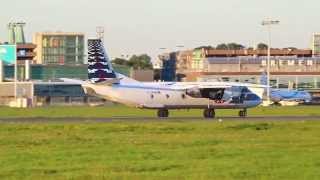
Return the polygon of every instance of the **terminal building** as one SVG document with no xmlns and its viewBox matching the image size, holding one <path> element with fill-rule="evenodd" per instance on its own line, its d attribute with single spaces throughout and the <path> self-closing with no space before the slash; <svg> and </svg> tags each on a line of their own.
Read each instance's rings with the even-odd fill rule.
<svg viewBox="0 0 320 180">
<path fill-rule="evenodd" d="M 225 81 L 236 82 L 259 83 L 263 72 L 265 72 L 267 68 L 267 50 L 244 49 L 240 50 L 223 50 L 204 48 L 198 49 L 162 54 L 159 57 L 162 62 L 162 74 L 161 76 L 163 81 Z M 271 49 L 270 72 L 270 84 L 275 88 L 303 89 L 311 92 L 316 96 L 320 96 L 320 57 L 314 55 L 314 51 L 307 49 Z"/>
<path fill-rule="evenodd" d="M 73 84 L 61 82 L 42 82 L 32 81 L 30 82 L 18 82 L 16 91 L 15 91 L 13 82 L 8 82 L 0 83 L 0 106 L 5 106 L 10 105 L 10 107 L 12 102 L 18 103 L 13 99 L 17 98 L 19 104 L 18 107 L 34 107 L 38 106 L 61 105 L 102 105 L 106 103 L 106 101 L 95 97 L 87 96 L 84 92 L 82 88 L 79 84 Z"/>
</svg>

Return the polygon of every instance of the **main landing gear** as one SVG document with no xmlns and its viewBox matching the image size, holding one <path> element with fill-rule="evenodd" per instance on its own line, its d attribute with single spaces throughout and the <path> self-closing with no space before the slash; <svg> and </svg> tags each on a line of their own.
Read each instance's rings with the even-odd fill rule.
<svg viewBox="0 0 320 180">
<path fill-rule="evenodd" d="M 215 118 L 215 110 L 212 108 L 206 108 L 208 109 L 204 109 L 203 114 L 204 118 L 208 118 L 208 119 L 210 118 L 211 119 Z M 169 117 L 169 113 L 168 109 L 159 109 L 157 113 L 158 117 L 161 118 L 165 118 Z M 247 109 L 242 109 L 244 110 L 239 111 L 239 117 L 247 117 Z"/>
<path fill-rule="evenodd" d="M 239 117 L 247 117 L 247 110 L 245 109 L 240 111 L 239 112 Z"/>
<path fill-rule="evenodd" d="M 215 118 L 215 110 L 213 109 L 204 109 L 203 114 L 204 118 Z"/>
<path fill-rule="evenodd" d="M 167 118 L 169 115 L 169 113 L 168 109 L 159 109 L 157 113 L 158 117 L 161 118 Z"/>
</svg>

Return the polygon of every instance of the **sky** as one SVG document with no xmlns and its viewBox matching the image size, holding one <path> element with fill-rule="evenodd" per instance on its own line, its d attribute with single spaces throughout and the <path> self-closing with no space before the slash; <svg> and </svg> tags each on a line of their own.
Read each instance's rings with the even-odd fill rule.
<svg viewBox="0 0 320 180">
<path fill-rule="evenodd" d="M 0 41 L 8 41 L 7 24 L 13 21 L 23 21 L 27 23 L 25 29 L 27 41 L 32 41 L 32 35 L 36 32 L 50 31 L 81 32 L 85 33 L 87 38 L 96 37 L 96 26 L 103 26 L 105 30 L 105 44 L 110 57 L 117 57 L 127 55 L 147 53 L 154 58 L 158 54 L 168 51 L 189 49 L 203 45 L 210 45 L 215 46 L 220 43 L 231 42 L 237 42 L 252 47 L 258 43 L 267 41 L 267 29 L 260 24 L 265 19 L 279 20 L 280 24 L 272 27 L 272 47 L 287 47 L 310 48 L 313 32 L 320 32 L 320 15 L 319 10 L 320 0 L 222 0 L 105 0 L 7 0 L 2 2 L 0 13 Z"/>
</svg>

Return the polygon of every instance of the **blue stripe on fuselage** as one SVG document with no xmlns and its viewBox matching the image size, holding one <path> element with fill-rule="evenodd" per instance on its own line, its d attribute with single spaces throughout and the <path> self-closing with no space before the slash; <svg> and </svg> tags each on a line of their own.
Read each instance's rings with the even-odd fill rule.
<svg viewBox="0 0 320 180">
<path fill-rule="evenodd" d="M 158 90 L 173 91 L 184 91 L 184 89 L 174 89 L 162 87 L 157 87 L 143 86 L 135 85 L 131 85 L 125 84 L 127 85 L 121 84 L 113 84 L 112 87 L 115 88 L 128 88 L 137 89 L 152 90 Z"/>
</svg>

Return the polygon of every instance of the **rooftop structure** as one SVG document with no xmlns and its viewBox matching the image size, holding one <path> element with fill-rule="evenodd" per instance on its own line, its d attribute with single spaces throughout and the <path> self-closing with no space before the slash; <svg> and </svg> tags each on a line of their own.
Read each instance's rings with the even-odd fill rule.
<svg viewBox="0 0 320 180">
<path fill-rule="evenodd" d="M 16 45 L 16 55 L 17 63 L 15 64 L 25 64 L 24 72 L 17 70 L 17 76 L 16 76 L 18 80 L 29 80 L 30 78 L 30 65 L 35 56 L 36 55 L 34 51 L 36 47 L 37 46 L 31 43 L 27 43 L 25 40 L 24 29 L 23 29 L 26 23 L 22 22 L 12 22 L 8 24 L 8 28 L 9 42 L 4 43 L 7 44 L 12 45 Z M 4 64 L 1 60 L 0 65 L 0 82 L 2 82 L 4 78 L 3 75 L 4 69 L 3 64 Z"/>
<path fill-rule="evenodd" d="M 247 56 L 267 56 L 267 50 L 256 50 L 252 49 L 234 50 L 226 50 L 208 49 L 203 49 L 202 52 L 203 53 L 205 57 L 228 57 Z M 311 57 L 312 55 L 312 50 L 306 49 L 292 49 L 287 48 L 283 49 L 271 49 L 271 56 L 288 56 L 307 57 Z"/>
<path fill-rule="evenodd" d="M 26 23 L 22 22 L 13 22 L 8 24 L 9 38 L 9 44 L 16 44 L 14 43 L 20 44 L 18 43 L 24 44 L 26 42 L 25 39 L 23 27 L 24 27 Z"/>
</svg>

